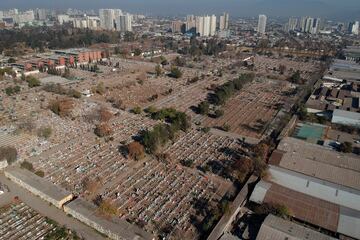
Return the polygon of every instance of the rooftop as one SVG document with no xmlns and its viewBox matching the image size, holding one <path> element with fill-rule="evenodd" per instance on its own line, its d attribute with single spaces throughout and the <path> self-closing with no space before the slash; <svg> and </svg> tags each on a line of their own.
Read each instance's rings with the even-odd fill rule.
<svg viewBox="0 0 360 240">
<path fill-rule="evenodd" d="M 134 225 L 131 224 L 123 220 L 112 220 L 114 221 L 104 219 L 96 215 L 97 207 L 91 203 L 79 198 L 67 204 L 66 207 L 70 208 L 71 210 L 75 211 L 80 214 L 99 225 L 103 228 L 119 236 L 124 239 L 130 239 L 128 240 L 134 239 L 138 240 L 145 239 L 153 239 L 152 235 Z"/>
<path fill-rule="evenodd" d="M 45 179 L 38 176 L 27 170 L 19 168 L 14 167 L 10 167 L 5 170 L 5 174 L 11 175 L 16 178 L 36 189 L 46 195 L 57 201 L 60 201 L 73 194 L 63 189 L 58 187 L 52 183 Z"/>
<path fill-rule="evenodd" d="M 272 163 L 283 168 L 297 172 L 320 179 L 352 188 L 360 190 L 360 160 L 347 154 L 340 153 L 323 147 L 319 145 L 306 142 L 298 139 L 287 137 L 282 140 L 277 149 L 284 152 L 279 163 L 274 162 Z"/>
<path fill-rule="evenodd" d="M 262 225 L 258 234 L 256 240 L 270 240 L 275 239 L 282 240 L 280 239 L 295 240 L 309 239 L 314 240 L 334 240 L 336 239 L 321 233 L 305 227 L 290 221 L 288 221 L 270 214 L 265 220 Z"/>
</svg>

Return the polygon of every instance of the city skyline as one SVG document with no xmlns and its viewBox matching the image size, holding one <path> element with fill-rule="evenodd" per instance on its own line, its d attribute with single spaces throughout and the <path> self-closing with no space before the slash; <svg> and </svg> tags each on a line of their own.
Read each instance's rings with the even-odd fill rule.
<svg viewBox="0 0 360 240">
<path fill-rule="evenodd" d="M 42 0 L 27 1 L 23 0 L 10 1 L 6 0 L 0 2 L 0 8 L 4 9 L 11 8 L 17 8 L 21 9 L 30 8 L 40 8 L 63 9 L 69 8 L 90 9 L 111 8 L 119 8 L 126 11 L 142 13 L 152 15 L 170 15 L 199 14 L 205 14 L 208 12 L 212 12 L 216 14 L 220 14 L 225 11 L 236 17 L 255 17 L 259 14 L 265 14 L 271 17 L 287 17 L 297 15 L 317 15 L 321 17 L 325 17 L 342 20 L 346 20 L 360 16 L 360 2 L 355 0 L 347 0 L 339 2 L 335 0 L 307 0 L 299 2 L 294 0 L 273 0 L 269 1 L 265 0 L 257 0 L 253 1 L 247 0 L 232 1 L 228 0 L 220 2 L 213 0 L 200 0 L 195 2 L 187 0 L 183 1 L 175 0 L 170 1 L 160 0 L 153 0 L 149 1 L 139 0 L 130 1 L 126 0 L 108 0 L 99 2 L 94 0 L 86 1 L 86 3 L 82 0 L 76 2 L 65 0 L 60 3 L 49 3 Z"/>
</svg>

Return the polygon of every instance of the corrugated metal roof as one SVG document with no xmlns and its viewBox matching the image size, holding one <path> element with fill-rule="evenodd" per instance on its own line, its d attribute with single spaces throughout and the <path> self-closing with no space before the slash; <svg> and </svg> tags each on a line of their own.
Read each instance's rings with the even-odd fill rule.
<svg viewBox="0 0 360 240">
<path fill-rule="evenodd" d="M 251 201 L 258 203 L 262 203 L 268 190 L 270 189 L 271 185 L 272 184 L 261 180 L 256 186 L 251 195 L 250 200 Z"/>
<path fill-rule="evenodd" d="M 360 190 L 360 160 L 345 154 L 330 150 L 319 145 L 309 143 L 298 139 L 287 137 L 280 142 L 278 149 L 285 152 L 279 164 L 280 167 L 302 173 L 306 175 L 314 177 L 338 184 Z"/>
<path fill-rule="evenodd" d="M 317 198 L 347 207 L 360 211 L 360 191 L 322 180 L 309 176 L 289 170 L 281 168 L 274 166 L 270 166 L 268 171 L 272 182 L 273 182 L 282 186 L 308 195 Z"/>
<path fill-rule="evenodd" d="M 360 239 L 360 212 L 348 208 L 342 207 L 340 209 L 339 223 L 338 226 L 338 232 L 354 238 Z"/>
<path fill-rule="evenodd" d="M 347 111 L 338 109 L 335 109 L 333 112 L 333 117 L 340 117 L 350 119 L 357 121 L 360 121 L 360 113 Z"/>
<path fill-rule="evenodd" d="M 283 219 L 270 214 L 265 220 L 261 227 L 256 239 L 257 240 L 283 240 L 281 239 L 288 240 L 333 240 L 337 239 L 305 227 L 293 222 L 289 221 Z"/>
<path fill-rule="evenodd" d="M 263 203 L 267 203 L 280 204 L 286 206 L 289 210 L 291 215 L 295 218 L 332 231 L 336 233 L 337 229 L 340 209 L 339 205 L 335 204 L 301 193 L 273 183 L 267 193 L 264 199 Z"/>
</svg>

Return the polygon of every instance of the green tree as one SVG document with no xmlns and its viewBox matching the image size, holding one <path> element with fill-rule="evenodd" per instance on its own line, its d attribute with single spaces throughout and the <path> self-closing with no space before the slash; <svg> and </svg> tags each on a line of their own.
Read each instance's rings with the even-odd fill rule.
<svg viewBox="0 0 360 240">
<path fill-rule="evenodd" d="M 160 65 L 156 65 L 155 68 L 156 77 L 157 76 L 161 76 L 162 74 L 162 67 Z"/>
<path fill-rule="evenodd" d="M 219 118 L 223 116 L 224 115 L 224 111 L 220 109 L 217 109 L 215 112 L 215 118 Z"/>
<path fill-rule="evenodd" d="M 209 112 L 210 106 L 208 102 L 206 101 L 201 102 L 198 106 L 198 110 L 201 115 L 207 115 Z"/>
<path fill-rule="evenodd" d="M 182 73 L 180 69 L 176 67 L 172 66 L 174 67 L 171 68 L 170 77 L 176 78 L 177 79 L 182 77 Z"/>
<path fill-rule="evenodd" d="M 137 106 L 133 108 L 132 111 L 134 114 L 141 114 L 142 110 L 139 106 Z"/>
<path fill-rule="evenodd" d="M 339 151 L 346 153 L 351 153 L 353 151 L 353 147 L 351 142 L 343 142 L 345 143 L 341 143 L 339 147 Z"/>
<path fill-rule="evenodd" d="M 30 88 L 37 87 L 41 85 L 41 82 L 36 78 L 31 76 L 27 78 L 28 85 Z"/>
</svg>

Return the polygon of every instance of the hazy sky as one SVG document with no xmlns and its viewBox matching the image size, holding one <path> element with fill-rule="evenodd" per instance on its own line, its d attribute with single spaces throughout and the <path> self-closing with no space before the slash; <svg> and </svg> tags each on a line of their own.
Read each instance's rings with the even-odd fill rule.
<svg viewBox="0 0 360 240">
<path fill-rule="evenodd" d="M 323 16 L 327 16 L 335 18 L 353 18 L 360 19 L 360 0 L 0 0 L 0 8 L 17 8 L 21 9 L 32 8 L 52 8 L 57 9 L 76 8 L 87 9 L 110 8 L 120 8 L 127 11 L 137 13 L 143 13 L 157 15 L 180 15 L 192 13 L 196 14 L 213 13 L 218 14 L 224 11 L 230 12 L 232 16 L 255 16 L 262 13 L 272 16 L 299 16 L 304 15 Z"/>
</svg>

